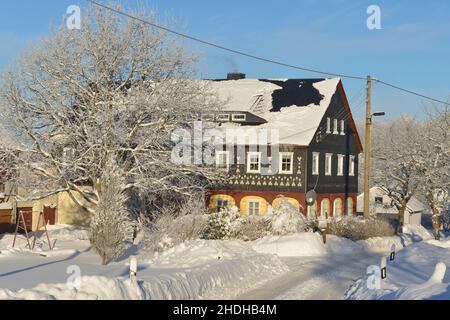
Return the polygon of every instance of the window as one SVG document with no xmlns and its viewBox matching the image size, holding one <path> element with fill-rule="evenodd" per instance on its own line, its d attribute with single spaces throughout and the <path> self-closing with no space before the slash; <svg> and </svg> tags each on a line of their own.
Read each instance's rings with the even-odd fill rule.
<svg viewBox="0 0 450 320">
<path fill-rule="evenodd" d="M 332 175 L 332 154 L 327 153 L 326 155 L 325 162 L 325 175 L 329 176 Z"/>
<path fill-rule="evenodd" d="M 245 121 L 246 119 L 246 114 L 233 114 L 232 116 L 232 120 L 235 121 Z"/>
<path fill-rule="evenodd" d="M 219 198 L 217 200 L 216 206 L 217 212 L 221 212 L 220 211 L 229 207 L 229 201 L 227 199 Z"/>
<path fill-rule="evenodd" d="M 247 172 L 252 173 L 260 173 L 260 163 L 261 161 L 259 152 L 249 152 L 248 155 L 248 159 Z"/>
<path fill-rule="evenodd" d="M 217 120 L 220 121 L 229 121 L 230 119 L 230 115 L 228 114 L 220 114 L 217 116 Z"/>
<path fill-rule="evenodd" d="M 331 133 L 331 118 L 328 117 L 327 120 L 327 129 L 326 133 Z"/>
<path fill-rule="evenodd" d="M 312 163 L 312 174 L 315 175 L 319 175 L 319 155 L 321 154 L 313 152 Z"/>
<path fill-rule="evenodd" d="M 248 211 L 249 215 L 259 215 L 260 213 L 261 202 L 257 200 L 249 200 L 248 203 Z"/>
<path fill-rule="evenodd" d="M 329 207 L 330 209 L 330 203 L 329 199 L 323 199 L 321 202 L 321 216 L 324 217 L 328 217 L 330 214 Z"/>
<path fill-rule="evenodd" d="M 355 174 L 355 156 L 351 155 L 349 158 L 349 174 L 350 176 L 354 176 Z"/>
<path fill-rule="evenodd" d="M 317 201 L 315 201 L 314 205 L 310 206 L 309 204 L 307 207 L 307 218 L 310 220 L 312 220 L 316 218 L 317 206 Z"/>
<path fill-rule="evenodd" d="M 337 175 L 339 176 L 343 176 L 344 166 L 344 155 L 338 155 L 338 160 Z"/>
<path fill-rule="evenodd" d="M 216 151 L 216 167 L 222 169 L 228 169 L 229 167 L 229 152 L 227 151 Z"/>
<path fill-rule="evenodd" d="M 375 197 L 375 203 L 377 204 L 381 204 L 379 205 L 383 204 L 383 197 Z"/>
<path fill-rule="evenodd" d="M 341 130 L 340 134 L 343 135 L 345 135 L 345 121 L 343 120 L 341 120 Z"/>
<path fill-rule="evenodd" d="M 334 201 L 334 206 L 333 216 L 336 217 L 342 216 L 342 200 L 340 198 L 336 198 Z"/>
<path fill-rule="evenodd" d="M 350 197 L 348 197 L 347 200 L 347 215 L 353 215 L 353 207 L 354 203 L 352 198 Z"/>
<path fill-rule="evenodd" d="M 338 129 L 338 121 L 339 120 L 335 119 L 333 121 L 333 134 L 339 134 Z"/>
<path fill-rule="evenodd" d="M 280 154 L 280 168 L 279 172 L 285 174 L 292 174 L 293 172 L 293 153 L 287 152 L 283 152 L 281 153 Z"/>
</svg>

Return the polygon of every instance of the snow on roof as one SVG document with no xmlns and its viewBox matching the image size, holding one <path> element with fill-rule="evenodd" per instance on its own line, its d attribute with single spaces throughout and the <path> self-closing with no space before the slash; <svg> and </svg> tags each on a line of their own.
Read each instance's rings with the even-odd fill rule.
<svg viewBox="0 0 450 320">
<path fill-rule="evenodd" d="M 256 128 L 260 129 L 279 129 L 280 143 L 306 146 L 310 144 L 324 115 L 330 104 L 331 100 L 337 89 L 340 78 L 332 78 L 330 79 L 252 79 L 230 80 L 211 81 L 211 87 L 224 103 L 222 109 L 228 111 L 246 111 L 263 118 L 268 122 Z M 224 124 L 224 128 L 233 127 L 235 124 Z M 246 126 L 254 130 L 255 127 Z"/>
<path fill-rule="evenodd" d="M 424 205 L 417 198 L 413 196 L 407 204 L 407 210 L 411 213 L 424 211 L 426 209 Z M 370 189 L 371 200 L 375 197 L 379 197 L 383 196 L 389 198 L 389 205 L 393 199 L 389 197 L 387 190 L 381 187 L 375 186 Z M 398 209 L 394 206 L 387 205 L 386 201 L 384 199 L 382 208 L 377 208 L 377 212 L 379 211 L 385 213 L 398 214 Z M 364 192 L 357 196 L 357 212 L 363 212 L 364 198 Z"/>
</svg>

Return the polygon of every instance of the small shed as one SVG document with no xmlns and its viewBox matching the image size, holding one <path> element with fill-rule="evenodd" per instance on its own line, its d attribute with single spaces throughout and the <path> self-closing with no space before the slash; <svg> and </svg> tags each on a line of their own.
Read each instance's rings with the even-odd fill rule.
<svg viewBox="0 0 450 320">
<path fill-rule="evenodd" d="M 399 213 L 394 203 L 395 200 L 389 196 L 389 192 L 384 188 L 376 186 L 370 189 L 370 195 L 369 199 L 371 212 L 376 214 L 378 217 L 382 217 L 396 222 L 397 223 L 399 219 Z M 413 196 L 407 204 L 407 206 L 404 219 L 405 219 L 404 223 L 406 224 L 421 225 L 422 215 L 426 208 L 425 205 Z M 364 209 L 364 192 L 357 196 L 357 214 L 363 214 Z"/>
</svg>

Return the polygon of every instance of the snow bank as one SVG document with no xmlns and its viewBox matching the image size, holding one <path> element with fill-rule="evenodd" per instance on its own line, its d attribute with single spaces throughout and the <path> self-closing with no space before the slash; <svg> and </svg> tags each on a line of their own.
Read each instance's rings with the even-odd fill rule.
<svg viewBox="0 0 450 320">
<path fill-rule="evenodd" d="M 381 281 L 378 289 L 371 289 L 367 285 L 370 275 L 366 275 L 356 281 L 352 287 L 346 292 L 346 298 L 354 300 L 373 299 L 450 299 L 450 274 L 445 272 L 446 266 L 450 266 L 450 239 L 446 239 L 442 241 L 429 240 L 415 243 L 405 248 L 397 254 L 396 258 L 393 262 L 389 262 L 387 268 L 387 280 Z"/>
<path fill-rule="evenodd" d="M 20 290 L 15 292 L 5 289 L 0 289 L 0 299 L 17 300 L 119 300 L 126 299 L 139 300 L 147 298 L 148 290 L 143 282 L 131 282 L 130 280 L 114 279 L 103 277 L 81 277 L 79 287 L 72 287 L 66 284 L 41 284 L 33 289 Z"/>
<path fill-rule="evenodd" d="M 299 233 L 285 236 L 270 236 L 254 241 L 252 244 L 253 249 L 258 252 L 275 254 L 281 257 L 308 256 L 321 256 L 326 255 L 327 251 L 323 243 L 322 237 L 316 233 Z"/>
<path fill-rule="evenodd" d="M 275 255 L 257 253 L 246 243 L 239 241 L 218 241 L 197 240 L 186 242 L 153 257 L 138 267 L 138 283 L 132 282 L 125 278 L 110 278 L 94 276 L 81 278 L 79 289 L 74 289 L 63 283 L 57 284 L 41 284 L 33 289 L 14 291 L 0 289 L 0 299 L 98 299 L 105 300 L 128 299 L 176 300 L 207 299 L 231 299 L 261 284 L 289 271 L 288 267 Z M 143 256 L 138 256 L 138 261 L 143 261 Z"/>
</svg>

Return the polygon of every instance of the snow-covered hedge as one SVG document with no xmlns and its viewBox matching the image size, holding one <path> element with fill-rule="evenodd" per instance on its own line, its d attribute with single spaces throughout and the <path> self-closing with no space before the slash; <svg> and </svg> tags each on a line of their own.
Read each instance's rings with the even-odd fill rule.
<svg viewBox="0 0 450 320">
<path fill-rule="evenodd" d="M 361 217 L 346 216 L 341 218 L 329 219 L 328 224 L 328 233 L 341 237 L 350 239 L 354 241 L 363 240 L 374 237 L 385 237 L 394 235 L 395 231 L 391 224 L 387 220 L 373 218 L 369 219 L 364 219 Z"/>
</svg>

